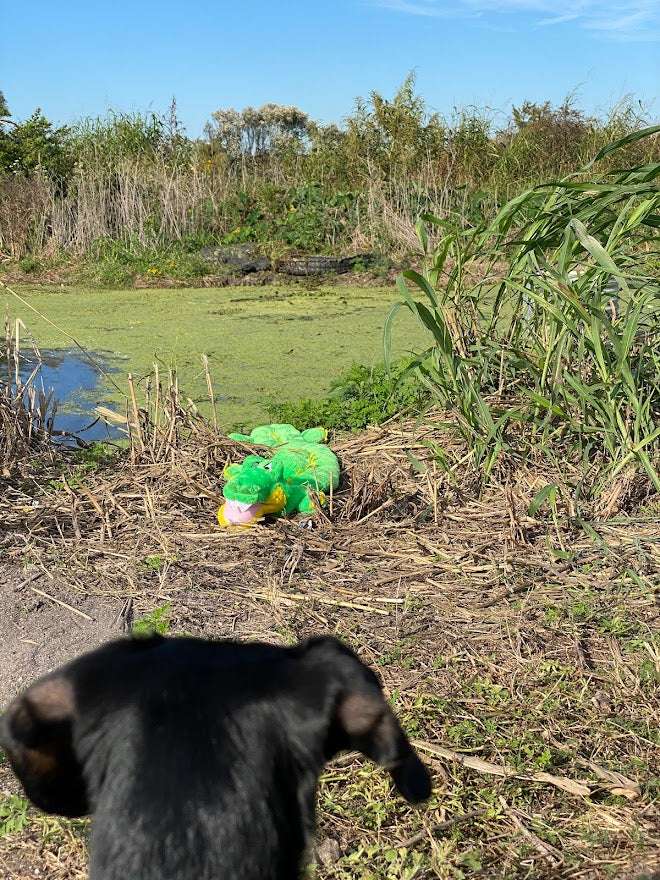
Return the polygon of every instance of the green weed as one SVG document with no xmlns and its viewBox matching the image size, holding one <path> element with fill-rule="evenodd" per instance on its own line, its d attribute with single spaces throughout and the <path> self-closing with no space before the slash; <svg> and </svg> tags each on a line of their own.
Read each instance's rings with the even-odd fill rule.
<svg viewBox="0 0 660 880">
<path fill-rule="evenodd" d="M 142 561 L 142 566 L 149 571 L 160 571 L 164 567 L 165 559 L 159 553 L 145 557 Z"/>
<path fill-rule="evenodd" d="M 20 271 L 26 274 L 31 274 L 39 272 L 42 268 L 42 261 L 33 255 L 27 255 L 18 261 L 18 267 Z"/>
<path fill-rule="evenodd" d="M 171 621 L 169 616 L 171 609 L 171 603 L 168 602 L 156 608 L 149 614 L 135 620 L 132 626 L 132 634 L 139 636 L 147 636 L 153 633 L 157 633 L 161 635 L 165 635 L 170 631 Z M 156 557 L 148 557 L 152 559 Z"/>
<path fill-rule="evenodd" d="M 30 806 L 27 800 L 16 795 L 4 795 L 0 797 L 0 837 L 6 835 L 18 833 L 29 823 L 28 811 Z"/>
<path fill-rule="evenodd" d="M 370 425 L 380 424 L 404 410 L 417 412 L 430 403 L 430 395 L 409 373 L 410 361 L 402 360 L 387 367 L 382 363 L 372 367 L 356 364 L 331 383 L 329 395 L 320 400 L 303 399 L 292 403 L 268 404 L 269 417 L 274 421 L 291 423 L 300 429 L 322 425 L 330 430 L 362 430 Z"/>
<path fill-rule="evenodd" d="M 333 865 L 326 876 L 335 880 L 372 880 L 377 877 L 387 880 L 412 880 L 420 876 L 425 860 L 420 853 L 403 848 L 391 848 L 383 850 L 380 846 L 360 846 Z"/>
</svg>

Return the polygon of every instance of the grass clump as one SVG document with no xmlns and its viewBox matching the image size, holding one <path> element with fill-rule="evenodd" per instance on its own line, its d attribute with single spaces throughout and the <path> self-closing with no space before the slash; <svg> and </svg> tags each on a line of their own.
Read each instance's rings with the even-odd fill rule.
<svg viewBox="0 0 660 880">
<path fill-rule="evenodd" d="M 77 273 L 82 281 L 104 287 L 117 289 L 139 285 L 146 286 L 150 284 L 177 281 L 182 283 L 199 281 L 209 271 L 206 261 L 191 251 L 185 242 L 174 242 L 166 246 L 145 246 L 136 241 L 99 239 L 91 246 L 78 266 Z"/>
<path fill-rule="evenodd" d="M 20 832 L 29 822 L 28 812 L 30 806 L 27 800 L 16 795 L 4 795 L 0 797 L 0 837 Z"/>
</svg>

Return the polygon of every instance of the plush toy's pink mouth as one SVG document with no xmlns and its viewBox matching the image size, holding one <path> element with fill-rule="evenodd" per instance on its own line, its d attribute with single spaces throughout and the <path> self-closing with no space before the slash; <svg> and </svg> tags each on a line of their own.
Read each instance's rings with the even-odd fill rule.
<svg viewBox="0 0 660 880">
<path fill-rule="evenodd" d="M 221 524 L 234 525 L 244 525 L 252 523 L 259 518 L 264 502 L 248 503 L 227 499 L 220 509 L 219 513 L 219 517 Z"/>
</svg>

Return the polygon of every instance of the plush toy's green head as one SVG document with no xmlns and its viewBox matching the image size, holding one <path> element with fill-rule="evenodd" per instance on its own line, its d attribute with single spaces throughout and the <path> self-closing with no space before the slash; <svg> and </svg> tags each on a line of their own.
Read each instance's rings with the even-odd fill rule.
<svg viewBox="0 0 660 880">
<path fill-rule="evenodd" d="M 277 513 L 286 507 L 287 497 L 281 483 L 282 471 L 282 464 L 273 466 L 272 462 L 260 456 L 253 455 L 248 457 L 239 465 L 230 465 L 224 470 L 227 481 L 223 490 L 225 501 L 218 513 L 218 520 L 221 525 L 250 525 L 268 513 Z"/>
</svg>

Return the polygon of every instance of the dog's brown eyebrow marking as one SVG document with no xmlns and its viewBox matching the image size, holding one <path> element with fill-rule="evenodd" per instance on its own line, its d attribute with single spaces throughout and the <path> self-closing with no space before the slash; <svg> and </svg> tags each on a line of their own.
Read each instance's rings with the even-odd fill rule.
<svg viewBox="0 0 660 880">
<path fill-rule="evenodd" d="M 25 748 L 19 752 L 7 746 L 5 750 L 10 760 L 29 769 L 29 771 L 37 776 L 46 776 L 51 774 L 59 768 L 60 764 L 57 756 L 53 750 L 43 750 L 31 748 Z"/>
<path fill-rule="evenodd" d="M 32 687 L 25 696 L 26 708 L 36 720 L 47 723 L 55 723 L 76 717 L 76 708 L 73 690 L 70 683 L 63 678 L 57 677 L 40 683 Z"/>
<path fill-rule="evenodd" d="M 369 694 L 354 692 L 346 696 L 341 702 L 337 710 L 339 719 L 347 732 L 353 736 L 363 736 L 370 732 L 382 717 L 386 708 L 380 700 L 376 700 Z"/>
</svg>

